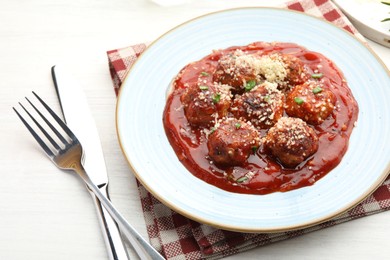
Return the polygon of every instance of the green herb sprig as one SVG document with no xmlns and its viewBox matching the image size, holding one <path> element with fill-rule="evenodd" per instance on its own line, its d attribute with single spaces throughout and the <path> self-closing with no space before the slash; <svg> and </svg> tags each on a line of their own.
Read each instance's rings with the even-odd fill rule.
<svg viewBox="0 0 390 260">
<path fill-rule="evenodd" d="M 245 92 L 246 90 L 247 92 L 253 89 L 256 85 L 256 81 L 255 80 L 251 80 L 247 82 L 244 88 L 245 88 Z"/>
<path fill-rule="evenodd" d="M 304 103 L 304 100 L 303 99 L 299 97 L 295 97 L 294 100 L 296 104 L 300 105 Z"/>
<path fill-rule="evenodd" d="M 238 183 L 241 183 L 249 179 L 247 176 L 243 176 L 239 178 L 235 181 Z"/>
<path fill-rule="evenodd" d="M 219 102 L 221 98 L 221 94 L 220 93 L 216 93 L 212 98 L 213 103 L 215 104 Z"/>
<path fill-rule="evenodd" d="M 384 18 L 386 19 L 381 20 L 381 22 L 385 22 L 390 21 L 390 17 L 388 18 Z M 382 4 L 389 5 L 390 7 L 390 2 L 381 2 Z"/>
</svg>

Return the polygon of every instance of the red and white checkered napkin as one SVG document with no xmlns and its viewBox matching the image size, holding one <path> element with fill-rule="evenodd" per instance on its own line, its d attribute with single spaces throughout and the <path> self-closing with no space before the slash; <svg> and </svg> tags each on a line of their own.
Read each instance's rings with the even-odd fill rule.
<svg viewBox="0 0 390 260">
<path fill-rule="evenodd" d="M 383 184 L 370 196 L 354 208 L 334 219 L 312 227 L 300 230 L 277 233 L 241 233 L 222 230 L 192 221 L 168 208 L 151 195 L 142 185 L 138 184 L 141 201 L 148 232 L 152 245 L 168 259 L 216 259 L 256 247 L 298 236 L 361 217 L 381 212 L 390 209 L 390 175 Z M 349 31 L 364 40 L 344 15 L 328 0 L 302 0 L 287 2 L 283 8 L 301 11 L 325 19 Z M 139 44 L 125 48 L 108 51 L 109 65 L 116 93 L 119 89 L 131 66 L 137 58 L 146 48 L 146 44 Z"/>
</svg>

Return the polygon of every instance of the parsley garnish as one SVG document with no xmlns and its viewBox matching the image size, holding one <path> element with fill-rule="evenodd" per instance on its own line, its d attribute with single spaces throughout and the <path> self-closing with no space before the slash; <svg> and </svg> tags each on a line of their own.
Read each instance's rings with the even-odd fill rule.
<svg viewBox="0 0 390 260">
<path fill-rule="evenodd" d="M 256 81 L 255 80 L 251 80 L 247 82 L 245 86 L 245 91 L 249 91 L 253 89 L 256 85 Z"/>
<path fill-rule="evenodd" d="M 390 21 L 390 18 L 386 18 L 382 20 L 381 21 L 381 22 L 385 22 Z M 383 1 L 380 3 L 387 5 L 389 5 L 390 7 L 390 2 L 383 2 Z"/>
<path fill-rule="evenodd" d="M 248 178 L 247 176 L 243 176 L 239 178 L 235 181 L 238 183 L 241 183 L 249 179 Z"/>
<path fill-rule="evenodd" d="M 323 74 L 321 73 L 315 73 L 310 76 L 313 78 L 314 78 L 318 79 L 323 77 Z"/>
<path fill-rule="evenodd" d="M 311 91 L 315 94 L 319 94 L 318 93 L 322 92 L 322 88 L 317 86 L 318 87 L 316 87 Z"/>
<path fill-rule="evenodd" d="M 212 99 L 213 103 L 218 103 L 219 102 L 221 98 L 221 94 L 220 93 L 216 93 L 213 97 Z"/>
<path fill-rule="evenodd" d="M 295 103 L 298 103 L 296 104 L 300 105 L 305 102 L 304 101 L 303 99 L 299 97 L 295 97 L 294 99 Z"/>
</svg>

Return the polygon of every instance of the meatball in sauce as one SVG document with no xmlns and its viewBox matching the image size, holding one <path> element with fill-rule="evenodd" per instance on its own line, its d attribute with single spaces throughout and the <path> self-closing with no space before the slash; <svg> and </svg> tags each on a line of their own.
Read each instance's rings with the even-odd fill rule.
<svg viewBox="0 0 390 260">
<path fill-rule="evenodd" d="M 246 162 L 249 156 L 255 152 L 259 146 L 260 140 L 258 131 L 251 124 L 241 120 L 233 118 L 223 118 L 217 122 L 217 125 L 209 135 L 207 143 L 208 151 L 208 155 L 210 156 L 211 160 L 218 164 L 223 166 L 236 165 L 244 165 Z"/>
<path fill-rule="evenodd" d="M 270 129 L 264 139 L 264 148 L 279 160 L 284 167 L 293 168 L 303 162 L 318 150 L 318 137 L 314 130 L 310 127 L 301 119 L 292 117 L 283 117 Z"/>
<path fill-rule="evenodd" d="M 243 46 L 233 46 L 225 49 L 215 50 L 200 60 L 191 62 L 181 70 L 173 81 L 172 90 L 167 99 L 163 117 L 164 128 L 168 139 L 179 160 L 193 175 L 209 184 L 230 192 L 254 194 L 268 194 L 274 192 L 284 192 L 312 185 L 339 164 L 348 148 L 348 141 L 357 120 L 358 106 L 342 73 L 333 62 L 323 55 L 293 43 L 271 42 L 256 42 Z"/>
<path fill-rule="evenodd" d="M 211 124 L 218 118 L 226 116 L 231 103 L 231 95 L 229 86 L 216 83 L 217 84 L 201 85 L 192 85 L 185 90 L 181 97 L 182 102 L 184 107 L 185 114 L 189 123 L 195 125 L 201 125 L 206 126 Z"/>
<path fill-rule="evenodd" d="M 307 70 L 305 66 L 301 60 L 296 57 L 292 55 L 283 55 L 283 61 L 287 69 L 287 81 L 285 85 L 284 84 L 284 89 L 290 89 L 299 84 L 303 84 L 306 80 L 310 78 L 310 76 L 307 72 Z"/>
<path fill-rule="evenodd" d="M 264 82 L 263 84 L 257 86 L 251 90 L 241 95 L 236 95 L 230 110 L 233 115 L 237 118 L 241 118 L 250 122 L 257 127 L 264 129 L 269 128 L 275 124 L 283 115 L 284 111 L 285 98 L 283 93 L 277 89 L 277 84 L 268 82 Z"/>
<path fill-rule="evenodd" d="M 314 125 L 318 125 L 325 121 L 329 115 L 333 112 L 336 102 L 336 98 L 332 91 L 328 89 L 322 84 L 319 82 L 313 81 L 309 81 L 303 84 L 295 86 L 287 96 L 286 101 L 286 111 L 289 116 L 293 117 L 297 117 L 309 123 Z"/>
<path fill-rule="evenodd" d="M 244 91 L 246 84 L 252 81 L 254 82 L 258 81 L 258 73 L 255 68 L 254 63 L 260 58 L 255 55 L 249 55 L 240 50 L 236 51 L 223 56 L 219 59 L 217 69 L 214 75 L 214 81 L 229 85 L 231 86 L 233 91 L 238 92 Z"/>
</svg>

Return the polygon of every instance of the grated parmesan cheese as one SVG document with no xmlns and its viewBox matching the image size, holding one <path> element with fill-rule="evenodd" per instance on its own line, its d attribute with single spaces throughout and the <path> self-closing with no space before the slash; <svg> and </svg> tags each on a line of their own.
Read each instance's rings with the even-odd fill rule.
<svg viewBox="0 0 390 260">
<path fill-rule="evenodd" d="M 220 59 L 220 63 L 224 69 L 224 72 L 230 74 L 233 78 L 242 74 L 249 75 L 254 75 L 258 77 L 262 78 L 269 82 L 281 84 L 285 82 L 288 73 L 287 66 L 284 61 L 282 56 L 276 53 L 268 55 L 264 55 L 260 56 L 255 54 L 248 54 L 240 50 L 236 50 L 233 54 L 226 57 Z M 243 86 L 246 83 L 244 78 Z"/>
</svg>

